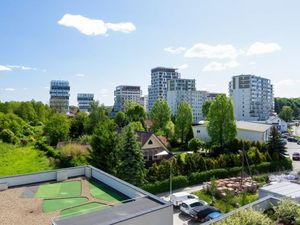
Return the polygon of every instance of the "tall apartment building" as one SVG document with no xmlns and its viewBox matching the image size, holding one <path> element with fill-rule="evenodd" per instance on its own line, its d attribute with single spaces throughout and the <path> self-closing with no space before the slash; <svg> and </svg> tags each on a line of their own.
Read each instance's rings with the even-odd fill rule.
<svg viewBox="0 0 300 225">
<path fill-rule="evenodd" d="M 69 95 L 70 90 L 70 86 L 68 81 L 60 80 L 52 80 L 50 84 L 50 107 L 55 109 L 57 112 L 62 113 L 67 113 L 69 109 L 69 101 L 70 93 Z"/>
<path fill-rule="evenodd" d="M 208 92 L 204 91 L 197 91 L 196 88 L 196 83 L 195 79 L 174 79 L 168 81 L 167 100 L 170 107 L 173 115 L 176 115 L 179 104 L 184 101 L 188 102 L 191 106 L 193 111 L 193 121 L 194 123 L 198 123 L 199 121 L 203 120 L 202 107 L 203 104 L 207 99 Z"/>
<path fill-rule="evenodd" d="M 143 95 L 145 96 L 141 97 L 141 101 L 143 104 L 143 106 L 146 112 L 148 112 L 148 95 Z"/>
<path fill-rule="evenodd" d="M 153 68 L 151 71 L 151 84 L 148 88 L 148 110 L 151 111 L 151 110 L 154 105 L 154 104 L 157 99 L 162 99 L 167 100 L 167 88 L 168 80 L 176 79 L 180 78 L 180 73 L 177 72 L 177 69 L 173 68 L 157 67 L 158 68 Z"/>
<path fill-rule="evenodd" d="M 78 105 L 80 112 L 89 112 L 91 108 L 91 104 L 94 100 L 94 94 L 88 93 L 78 93 L 77 98 Z"/>
<path fill-rule="evenodd" d="M 232 82 L 229 83 L 229 88 L 230 96 L 232 97 L 235 108 L 236 120 L 253 121 L 260 121 L 267 120 L 272 112 L 274 111 L 274 106 L 273 87 L 270 80 L 268 79 L 253 75 L 240 75 L 232 77 Z"/>
<path fill-rule="evenodd" d="M 127 100 L 128 101 L 133 101 L 138 103 L 142 105 L 144 105 L 141 98 L 142 94 L 142 90 L 141 90 L 140 86 L 134 86 L 124 85 L 120 85 L 122 86 L 117 86 L 114 92 L 114 96 L 115 96 L 114 100 L 114 104 L 113 111 L 115 112 L 124 111 L 124 106 Z"/>
<path fill-rule="evenodd" d="M 219 95 L 224 93 L 214 93 L 216 92 L 212 93 L 214 92 L 209 92 L 207 96 L 207 101 L 211 101 L 215 100 L 215 98 Z"/>
</svg>

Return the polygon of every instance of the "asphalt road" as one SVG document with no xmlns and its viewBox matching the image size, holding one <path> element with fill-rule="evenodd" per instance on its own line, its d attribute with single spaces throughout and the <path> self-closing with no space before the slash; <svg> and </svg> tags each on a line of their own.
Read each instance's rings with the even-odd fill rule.
<svg viewBox="0 0 300 225">
<path fill-rule="evenodd" d="M 299 145 L 296 143 L 292 142 L 288 142 L 287 147 L 286 145 L 288 153 L 290 156 L 292 160 L 292 154 L 295 152 L 299 152 L 300 154 L 300 145 Z M 293 161 L 293 170 L 299 172 L 300 170 L 300 161 Z"/>
</svg>

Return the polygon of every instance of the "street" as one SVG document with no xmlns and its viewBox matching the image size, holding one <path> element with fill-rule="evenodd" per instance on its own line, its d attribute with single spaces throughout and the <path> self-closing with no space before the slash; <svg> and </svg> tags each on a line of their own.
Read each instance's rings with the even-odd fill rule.
<svg viewBox="0 0 300 225">
<path fill-rule="evenodd" d="M 286 147 L 287 147 L 288 154 L 289 154 L 292 160 L 292 154 L 295 152 L 299 152 L 300 154 L 300 145 L 299 145 L 296 143 L 292 142 L 288 142 Z M 293 170 L 299 172 L 300 170 L 300 161 L 293 161 Z"/>
</svg>

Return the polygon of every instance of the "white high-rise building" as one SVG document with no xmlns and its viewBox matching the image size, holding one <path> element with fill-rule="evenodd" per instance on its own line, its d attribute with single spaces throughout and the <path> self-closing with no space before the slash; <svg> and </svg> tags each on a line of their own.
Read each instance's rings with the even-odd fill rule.
<svg viewBox="0 0 300 225">
<path fill-rule="evenodd" d="M 78 93 L 77 98 L 78 105 L 80 112 L 89 112 L 91 108 L 91 104 L 94 100 L 94 94 L 88 93 Z"/>
<path fill-rule="evenodd" d="M 114 92 L 114 96 L 115 96 L 114 100 L 114 104 L 113 111 L 114 112 L 124 111 L 124 108 L 126 101 L 133 101 L 138 103 L 142 105 L 143 107 L 144 103 L 143 101 L 142 103 L 142 91 L 140 87 L 141 86 L 134 86 L 124 85 L 120 85 L 122 86 L 117 86 L 115 91 Z"/>
<path fill-rule="evenodd" d="M 50 92 L 49 90 L 50 96 L 50 107 L 55 109 L 57 112 L 62 113 L 67 113 L 69 110 L 69 101 L 70 93 L 69 95 L 70 90 L 70 86 L 68 81 L 60 80 L 52 80 L 50 84 Z"/>
<path fill-rule="evenodd" d="M 234 76 L 229 84 L 229 88 L 230 96 L 232 97 L 235 109 L 235 115 L 237 120 L 252 121 L 262 121 L 267 120 L 274 110 L 274 106 L 273 87 L 270 80 L 268 79 L 253 75 L 237 75 L 239 76 Z"/>
<path fill-rule="evenodd" d="M 203 120 L 202 107 L 203 103 L 207 100 L 208 91 L 197 91 L 196 88 L 196 84 L 195 79 L 174 79 L 168 81 L 167 101 L 171 109 L 173 115 L 176 115 L 179 104 L 184 101 L 190 104 L 192 108 L 193 114 L 193 121 L 194 123 L 198 123 L 199 121 Z"/>
<path fill-rule="evenodd" d="M 153 106 L 154 106 L 155 101 L 159 99 L 167 100 L 167 86 L 168 80 L 181 78 L 180 77 L 180 73 L 177 72 L 177 69 L 173 68 L 157 67 L 158 68 L 153 68 L 151 71 L 151 84 L 148 89 L 148 111 L 151 111 Z"/>
</svg>

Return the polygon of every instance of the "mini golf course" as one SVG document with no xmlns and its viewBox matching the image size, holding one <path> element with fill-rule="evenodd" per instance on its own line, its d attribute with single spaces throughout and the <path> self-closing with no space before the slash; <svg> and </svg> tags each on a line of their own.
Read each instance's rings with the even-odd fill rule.
<svg viewBox="0 0 300 225">
<path fill-rule="evenodd" d="M 60 218 L 65 218 L 83 214 L 91 212 L 99 211 L 111 207 L 110 205 L 118 204 L 127 199 L 127 197 L 123 195 L 101 183 L 93 180 L 82 184 L 81 180 L 77 180 L 75 181 L 69 181 L 57 183 L 47 184 L 43 184 L 39 186 L 35 194 L 35 198 L 39 198 L 43 199 L 42 206 L 43 212 L 46 213 L 57 211 L 60 211 Z M 82 185 L 88 185 L 90 197 L 86 196 L 82 196 Z M 99 200 L 101 202 L 96 202 Z"/>
</svg>

